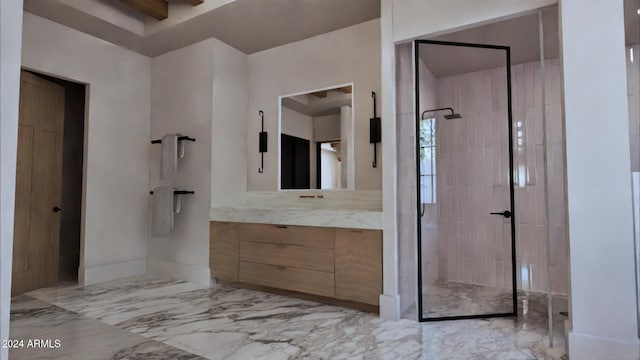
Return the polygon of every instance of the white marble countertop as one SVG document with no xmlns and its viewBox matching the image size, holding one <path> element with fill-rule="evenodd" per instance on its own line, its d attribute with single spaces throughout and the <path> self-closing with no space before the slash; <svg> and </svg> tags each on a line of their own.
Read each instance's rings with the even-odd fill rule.
<svg viewBox="0 0 640 360">
<path fill-rule="evenodd" d="M 218 207 L 210 209 L 210 221 L 217 221 L 270 224 L 289 225 L 312 226 L 347 228 L 372 229 L 382 230 L 382 211 L 354 210 L 328 209 L 275 208 L 233 207 Z"/>
</svg>

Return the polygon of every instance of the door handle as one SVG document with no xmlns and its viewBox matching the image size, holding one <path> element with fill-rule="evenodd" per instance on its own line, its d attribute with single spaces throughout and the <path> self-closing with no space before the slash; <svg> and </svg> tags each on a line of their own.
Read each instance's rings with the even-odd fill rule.
<svg viewBox="0 0 640 360">
<path fill-rule="evenodd" d="M 513 215 L 511 211 L 507 210 L 503 211 L 505 212 L 492 212 L 489 214 L 494 215 L 501 215 L 506 218 L 510 218 Z"/>
<path fill-rule="evenodd" d="M 52 208 L 52 211 L 57 213 L 58 212 L 62 210 L 62 209 L 57 206 L 56 206 Z"/>
</svg>

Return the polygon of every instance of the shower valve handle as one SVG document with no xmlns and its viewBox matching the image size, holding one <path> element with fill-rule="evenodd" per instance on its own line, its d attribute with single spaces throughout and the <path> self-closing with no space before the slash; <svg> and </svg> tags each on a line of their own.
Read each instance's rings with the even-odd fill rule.
<svg viewBox="0 0 640 360">
<path fill-rule="evenodd" d="M 489 214 L 494 215 L 501 215 L 506 218 L 510 218 L 512 216 L 512 212 L 508 210 L 503 211 L 505 212 L 492 212 Z"/>
</svg>

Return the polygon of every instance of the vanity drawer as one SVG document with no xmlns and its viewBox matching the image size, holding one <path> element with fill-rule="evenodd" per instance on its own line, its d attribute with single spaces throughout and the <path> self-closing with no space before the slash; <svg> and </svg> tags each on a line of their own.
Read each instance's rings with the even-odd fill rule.
<svg viewBox="0 0 640 360">
<path fill-rule="evenodd" d="M 255 263 L 285 266 L 334 273 L 334 251 L 331 249 L 325 249 L 313 248 L 302 246 L 282 244 L 263 243 L 244 240 L 240 242 L 240 260 Z"/>
<path fill-rule="evenodd" d="M 242 261 L 240 261 L 239 270 L 239 281 L 258 285 L 313 294 L 323 296 L 330 297 L 334 297 L 334 274 L 332 273 L 288 267 L 276 265 L 260 264 Z"/>
<path fill-rule="evenodd" d="M 334 249 L 334 243 L 335 229 L 327 227 L 291 226 L 287 225 L 259 224 L 248 224 L 243 223 L 238 226 L 238 232 L 239 238 L 243 241 L 304 246 L 323 249 Z"/>
</svg>

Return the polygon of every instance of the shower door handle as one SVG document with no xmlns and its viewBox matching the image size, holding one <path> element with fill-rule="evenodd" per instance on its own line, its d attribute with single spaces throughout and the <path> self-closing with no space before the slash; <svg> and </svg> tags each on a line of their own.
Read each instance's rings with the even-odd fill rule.
<svg viewBox="0 0 640 360">
<path fill-rule="evenodd" d="M 494 215 L 501 215 L 506 218 L 510 218 L 512 216 L 512 212 L 508 210 L 503 211 L 505 212 L 492 212 L 489 214 Z"/>
</svg>

